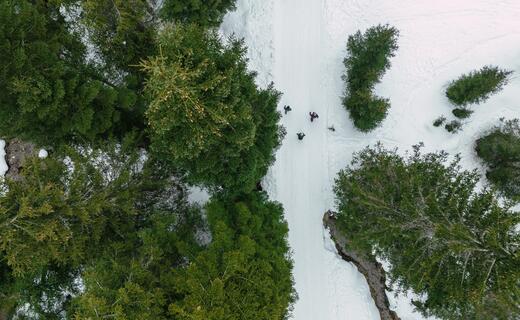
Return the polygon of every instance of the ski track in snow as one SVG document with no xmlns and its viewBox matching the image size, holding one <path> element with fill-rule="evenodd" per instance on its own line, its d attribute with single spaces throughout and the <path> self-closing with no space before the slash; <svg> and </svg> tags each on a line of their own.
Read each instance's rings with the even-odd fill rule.
<svg viewBox="0 0 520 320">
<path fill-rule="evenodd" d="M 502 118 L 520 117 L 520 5 L 519 0 L 400 0 L 397 5 L 396 0 L 237 0 L 237 11 L 227 15 L 221 29 L 224 35 L 234 34 L 245 39 L 251 69 L 259 72 L 257 83 L 263 87 L 272 81 L 283 94 L 279 108 L 288 103 L 294 109 L 282 119 L 288 134 L 264 183 L 271 197 L 283 204 L 290 229 L 289 240 L 293 252 L 295 285 L 299 298 L 293 313 L 295 320 L 370 320 L 379 318 L 364 278 L 352 265 L 340 259 L 321 221 L 323 212 L 334 207 L 333 182 L 337 172 L 350 162 L 354 152 L 380 141 L 389 148 L 397 147 L 402 154 L 421 141 L 425 143 L 424 151 L 445 150 L 452 154 L 461 153 L 463 167 L 484 169 L 473 152 L 474 141 Z M 341 79 L 348 35 L 380 23 L 388 23 L 400 29 L 399 49 L 392 61 L 392 66 L 375 90 L 378 95 L 390 98 L 392 105 L 388 116 L 381 127 L 367 134 L 356 131 L 341 104 L 344 85 Z M 504 90 L 479 106 L 473 106 L 475 112 L 459 134 L 453 135 L 431 124 L 441 114 L 452 120 L 451 107 L 443 93 L 448 82 L 465 73 L 489 64 L 513 70 L 516 74 Z M 389 295 L 393 307 L 403 320 L 420 319 L 408 302 L 411 297 Z M 308 111 L 316 111 L 321 118 L 310 124 Z M 307 134 L 303 141 L 296 140 L 298 130 Z M 326 129 L 329 125 L 335 125 L 336 133 Z"/>
</svg>

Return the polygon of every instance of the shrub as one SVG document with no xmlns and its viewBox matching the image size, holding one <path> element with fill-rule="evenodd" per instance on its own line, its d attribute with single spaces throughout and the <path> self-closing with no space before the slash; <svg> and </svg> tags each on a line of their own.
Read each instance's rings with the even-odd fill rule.
<svg viewBox="0 0 520 320">
<path fill-rule="evenodd" d="M 486 175 L 489 181 L 493 183 L 502 194 L 515 200 L 520 201 L 520 124 L 519 119 L 516 119 L 507 121 L 496 127 L 489 133 L 476 141 L 476 151 L 479 157 L 489 166 Z"/>
<path fill-rule="evenodd" d="M 445 123 L 446 119 L 446 117 L 442 116 L 438 117 L 435 121 L 434 119 L 433 126 L 438 127 Z"/>
<path fill-rule="evenodd" d="M 510 209 L 511 204 L 502 206 L 492 190 L 476 191 L 479 178 L 478 171 L 462 171 L 459 165 L 459 158 L 449 164 L 447 153 L 421 154 L 420 147 L 415 147 L 413 154 L 403 158 L 394 151 L 388 151 L 379 146 L 368 148 L 355 155 L 351 165 L 339 173 L 334 187 L 338 208 L 338 225 L 352 240 L 351 245 L 367 255 L 373 253 L 390 261 L 388 273 L 391 280 L 402 289 L 412 289 L 419 294 L 424 294 L 425 298 L 415 302 L 416 307 L 426 315 L 433 315 L 443 319 L 517 319 L 520 314 L 518 299 L 520 292 L 520 257 L 519 253 L 520 239 L 517 226 L 520 222 L 520 215 Z"/>
<path fill-rule="evenodd" d="M 346 93 L 343 99 L 343 104 L 350 113 L 350 116 L 357 128 L 364 132 L 368 132 L 379 126 L 386 116 L 390 105 L 388 100 L 375 96 L 372 92 L 374 87 L 380 80 L 384 73 L 390 66 L 390 59 L 398 48 L 397 44 L 398 30 L 387 25 L 379 25 L 368 29 L 363 35 L 359 30 L 355 35 L 349 37 L 347 44 L 347 51 L 348 55 L 344 60 L 344 64 L 347 70 L 342 79 L 346 82 Z"/>
<path fill-rule="evenodd" d="M 457 120 L 453 120 L 445 125 L 445 129 L 449 132 L 453 134 L 458 133 L 462 128 L 462 124 L 461 122 Z"/>
<path fill-rule="evenodd" d="M 485 101 L 493 94 L 499 92 L 507 83 L 509 77 L 513 72 L 492 66 L 486 66 L 477 71 L 473 71 L 468 74 L 465 74 L 456 80 L 450 83 L 446 91 L 446 95 L 451 102 L 457 106 L 465 106 L 469 104 L 478 104 Z"/>
<path fill-rule="evenodd" d="M 215 32 L 207 32 L 194 25 L 169 25 L 159 34 L 158 41 L 161 51 L 161 55 L 151 58 L 141 65 L 149 76 L 146 87 L 151 103 L 146 113 L 149 129 L 152 153 L 160 159 L 174 167 L 183 170 L 191 183 L 200 184 L 215 188 L 225 187 L 228 191 L 253 190 L 257 181 L 266 174 L 268 167 L 274 159 L 274 151 L 281 141 L 279 121 L 281 115 L 275 110 L 279 99 L 279 93 L 271 86 L 266 89 L 258 89 L 254 82 L 255 74 L 248 71 L 245 55 L 245 49 L 241 41 L 233 40 L 225 46 Z"/>
<path fill-rule="evenodd" d="M 453 115 L 458 118 L 460 119 L 464 119 L 469 118 L 474 111 L 464 108 L 457 108 L 453 110 L 452 111 Z"/>
</svg>

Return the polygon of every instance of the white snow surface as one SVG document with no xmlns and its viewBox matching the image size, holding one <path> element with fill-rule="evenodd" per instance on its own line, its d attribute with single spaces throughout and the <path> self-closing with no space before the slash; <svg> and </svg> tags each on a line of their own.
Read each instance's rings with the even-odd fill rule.
<svg viewBox="0 0 520 320">
<path fill-rule="evenodd" d="M 6 144 L 5 140 L 0 139 L 0 177 L 3 177 L 7 171 L 8 169 L 8 168 L 5 157 L 6 155 L 5 148 Z"/>
<path fill-rule="evenodd" d="M 283 95 L 279 108 L 288 103 L 294 109 L 282 119 L 288 134 L 264 183 L 271 197 L 283 204 L 289 227 L 289 241 L 293 252 L 295 285 L 299 296 L 293 314 L 295 320 L 351 320 L 380 319 L 370 295 L 366 282 L 353 266 L 339 257 L 321 221 L 323 213 L 334 206 L 333 182 L 337 172 L 351 161 L 353 153 L 379 141 L 389 148 L 397 147 L 403 153 L 420 141 L 425 143 L 424 151 L 445 150 L 452 154 L 461 153 L 463 167 L 483 169 L 473 150 L 475 140 L 498 122 L 499 117 L 511 118 L 520 117 L 520 0 L 511 0 L 237 0 L 237 11 L 227 15 L 220 31 L 227 35 L 234 34 L 245 39 L 251 69 L 259 73 L 258 84 L 264 86 L 273 81 Z M 382 126 L 367 135 L 356 130 L 341 104 L 344 85 L 341 79 L 347 36 L 380 23 L 387 23 L 400 29 L 399 48 L 390 68 L 376 89 L 377 94 L 390 99 L 392 106 Z M 452 108 L 443 94 L 447 83 L 465 73 L 489 64 L 516 71 L 515 75 L 505 89 L 481 105 L 473 107 L 475 112 L 459 134 L 453 135 L 431 125 L 434 119 L 443 114 L 452 121 Z M 391 297 L 393 307 L 403 320 L 420 319 L 404 296 Z M 308 111 L 316 111 L 321 117 L 312 124 L 308 118 Z M 303 141 L 297 140 L 295 133 L 302 130 L 307 135 Z M 334 133 L 326 129 L 332 125 L 337 129 Z"/>
</svg>

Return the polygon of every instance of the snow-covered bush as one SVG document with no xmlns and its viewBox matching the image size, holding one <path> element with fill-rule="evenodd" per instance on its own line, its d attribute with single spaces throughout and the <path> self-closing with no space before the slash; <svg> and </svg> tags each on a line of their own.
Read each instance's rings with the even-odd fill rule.
<svg viewBox="0 0 520 320">
<path fill-rule="evenodd" d="M 390 58 L 393 57 L 398 47 L 397 40 L 399 33 L 397 29 L 388 25 L 380 25 L 370 28 L 363 33 L 359 31 L 355 34 L 349 37 L 347 44 L 347 51 L 348 55 L 344 60 L 346 71 L 342 78 L 346 83 L 346 92 L 342 103 L 349 112 L 355 126 L 362 131 L 367 132 L 372 130 L 378 126 L 385 118 L 390 105 L 387 99 L 377 97 L 373 92 L 373 88 L 380 80 L 384 73 L 390 66 Z"/>
<path fill-rule="evenodd" d="M 507 84 L 509 76 L 512 74 L 512 71 L 504 70 L 494 66 L 485 66 L 482 69 L 465 74 L 450 83 L 446 91 L 446 95 L 453 104 L 457 106 L 465 106 L 469 104 L 478 104 L 485 101 L 493 94 L 498 92 Z"/>
<path fill-rule="evenodd" d="M 403 289 L 412 289 L 417 293 L 426 296 L 425 300 L 415 302 L 416 307 L 426 315 L 434 315 L 442 319 L 516 319 L 520 314 L 518 299 L 520 292 L 520 257 L 519 253 L 520 235 L 516 229 L 520 221 L 520 214 L 511 210 L 509 205 L 501 206 L 493 190 L 475 191 L 480 175 L 475 171 L 463 171 L 459 165 L 459 157 L 449 164 L 446 152 L 421 154 L 419 145 L 415 147 L 413 153 L 403 158 L 394 151 L 387 151 L 379 145 L 374 148 L 368 148 L 355 155 L 352 164 L 340 172 L 335 183 L 339 225 L 349 237 L 352 246 L 368 255 L 374 252 L 390 262 L 389 278 Z"/>
<path fill-rule="evenodd" d="M 479 157 L 489 166 L 486 175 L 489 181 L 493 183 L 504 195 L 515 200 L 520 200 L 520 119 L 516 119 L 507 121 L 496 127 L 489 133 L 477 140 L 476 145 L 476 151 Z"/>
<path fill-rule="evenodd" d="M 461 122 L 457 120 L 453 120 L 448 123 L 446 123 L 445 128 L 447 131 L 453 134 L 454 134 L 462 130 L 462 124 Z"/>
</svg>

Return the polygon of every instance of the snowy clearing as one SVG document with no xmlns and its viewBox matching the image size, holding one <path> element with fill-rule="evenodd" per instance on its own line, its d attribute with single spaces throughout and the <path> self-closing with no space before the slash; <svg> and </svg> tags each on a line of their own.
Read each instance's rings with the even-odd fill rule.
<svg viewBox="0 0 520 320">
<path fill-rule="evenodd" d="M 502 118 L 520 117 L 520 21 L 520 2 L 516 0 L 445 0 L 433 1 L 401 0 L 398 4 L 393 0 L 238 0 L 237 11 L 228 15 L 222 27 L 224 33 L 244 37 L 249 49 L 250 67 L 259 72 L 258 84 L 265 85 L 271 81 L 284 93 L 280 105 L 289 104 L 293 110 L 282 119 L 288 133 L 276 161 L 264 183 L 272 198 L 283 203 L 290 229 L 289 239 L 294 255 L 295 265 L 294 274 L 299 298 L 294 311 L 295 320 L 378 319 L 378 313 L 368 291 L 366 282 L 353 266 L 341 260 L 321 223 L 323 212 L 334 206 L 334 196 L 331 189 L 336 173 L 350 161 L 354 152 L 380 141 L 388 147 L 398 147 L 402 153 L 420 141 L 425 142 L 425 151 L 444 150 L 462 155 L 462 165 L 469 169 L 481 167 L 473 150 L 475 140 Z M 377 89 L 377 95 L 390 98 L 392 106 L 388 116 L 381 127 L 368 134 L 356 131 L 340 103 L 344 88 L 341 78 L 347 36 L 356 32 L 381 23 L 388 23 L 400 29 L 399 48 L 390 68 Z M 453 135 L 431 124 L 441 114 L 452 120 L 450 104 L 443 94 L 447 83 L 460 75 L 489 64 L 516 71 L 512 81 L 498 94 L 479 106 L 474 106 L 475 113 L 465 124 L 461 133 Z M 402 296 L 396 310 L 403 320 L 420 318 Z M 316 111 L 321 117 L 312 124 L 308 118 L 308 111 Z M 303 141 L 297 140 L 295 133 L 302 130 L 307 135 Z M 332 125 L 337 129 L 334 133 L 326 129 Z"/>
</svg>

